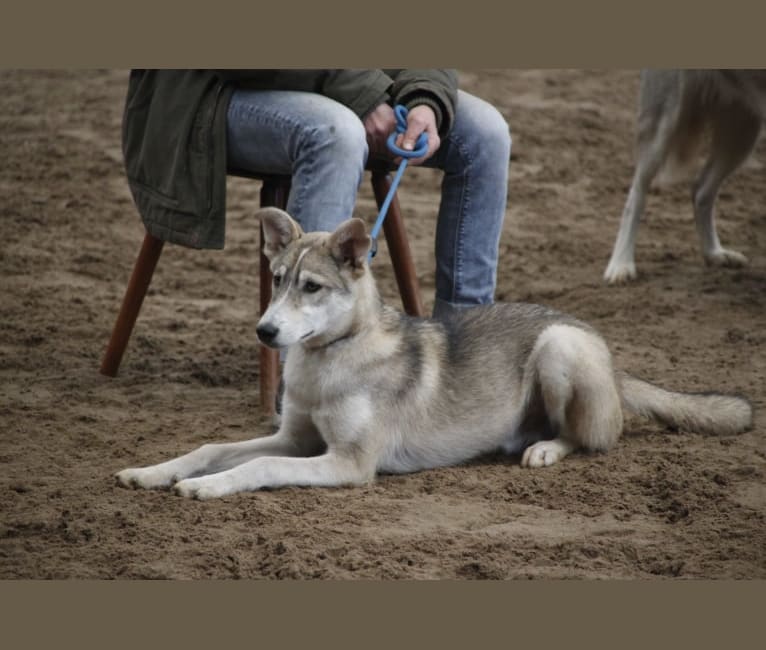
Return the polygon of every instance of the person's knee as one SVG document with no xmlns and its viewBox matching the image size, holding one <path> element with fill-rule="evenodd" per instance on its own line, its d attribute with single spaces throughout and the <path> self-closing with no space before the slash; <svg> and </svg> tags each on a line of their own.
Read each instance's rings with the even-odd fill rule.
<svg viewBox="0 0 766 650">
<path fill-rule="evenodd" d="M 485 108 L 481 122 L 478 128 L 479 136 L 483 146 L 495 148 L 497 156 L 508 160 L 510 156 L 512 141 L 509 125 L 498 109 L 488 104 Z"/>
<path fill-rule="evenodd" d="M 313 129 L 313 149 L 316 154 L 332 159 L 333 163 L 345 162 L 354 166 L 364 166 L 368 155 L 368 148 L 364 126 L 355 114 L 350 111 L 344 111 L 336 114 Z"/>
<path fill-rule="evenodd" d="M 508 124 L 504 117 L 496 107 L 485 101 L 475 97 L 461 98 L 466 109 L 466 122 L 465 131 L 471 135 L 466 139 L 476 149 L 476 153 L 491 153 L 492 157 L 505 161 L 509 160 L 512 143 L 510 129 Z"/>
</svg>

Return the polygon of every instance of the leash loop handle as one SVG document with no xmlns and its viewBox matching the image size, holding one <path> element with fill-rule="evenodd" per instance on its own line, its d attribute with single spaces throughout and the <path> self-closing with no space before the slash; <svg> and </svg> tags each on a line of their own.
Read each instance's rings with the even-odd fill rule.
<svg viewBox="0 0 766 650">
<path fill-rule="evenodd" d="M 392 153 L 406 159 L 418 158 L 426 154 L 428 150 L 428 138 L 426 133 L 421 133 L 416 142 L 415 148 L 412 151 L 403 149 L 397 146 L 395 142 L 399 134 L 405 134 L 407 127 L 407 120 L 408 110 L 402 105 L 396 105 L 394 108 L 396 123 L 395 131 L 391 133 L 387 140 L 387 146 Z"/>
<path fill-rule="evenodd" d="M 379 212 L 378 216 L 370 234 L 372 241 L 372 245 L 367 258 L 370 262 L 377 252 L 377 240 L 389 207 L 400 181 L 409 159 L 421 157 L 428 152 L 428 138 L 426 133 L 421 133 L 416 142 L 415 148 L 411 151 L 396 146 L 395 141 L 398 135 L 406 132 L 408 110 L 403 105 L 395 105 L 394 110 L 396 121 L 396 127 L 387 140 L 387 146 L 392 153 L 402 158 L 395 176 Z"/>
</svg>

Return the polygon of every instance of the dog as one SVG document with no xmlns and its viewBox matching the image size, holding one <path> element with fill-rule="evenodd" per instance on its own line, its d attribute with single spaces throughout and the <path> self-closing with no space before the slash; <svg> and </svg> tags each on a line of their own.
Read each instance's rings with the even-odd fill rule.
<svg viewBox="0 0 766 650">
<path fill-rule="evenodd" d="M 203 499 L 280 486 L 324 486 L 357 485 L 373 480 L 376 473 L 403 473 L 457 464 L 488 452 L 521 453 L 521 466 L 535 468 L 551 465 L 576 449 L 603 451 L 615 444 L 623 429 L 623 408 L 680 429 L 721 434 L 740 433 L 753 425 L 750 402 L 737 396 L 684 394 L 668 391 L 614 369 L 606 343 L 590 325 L 546 307 L 532 304 L 494 304 L 461 310 L 451 319 L 440 320 L 412 318 L 382 304 L 367 259 L 371 241 L 363 221 L 351 218 L 331 233 L 305 233 L 285 211 L 266 207 L 258 213 L 264 232 L 264 251 L 273 274 L 273 296 L 255 331 L 265 346 L 288 349 L 284 370 L 285 386 L 280 427 L 275 434 L 242 442 L 205 445 L 179 458 L 148 467 L 122 470 L 115 477 L 124 487 L 173 488 L 179 495 Z"/>
<path fill-rule="evenodd" d="M 726 178 L 739 167 L 752 151 L 766 116 L 766 70 L 645 70 L 641 72 L 637 133 L 637 162 L 612 254 L 604 275 L 605 281 L 610 284 L 623 283 L 636 278 L 634 251 L 637 229 L 645 207 L 647 191 L 653 179 L 662 170 L 661 180 L 673 181 L 688 170 L 708 134 L 710 143 L 707 160 L 692 187 L 692 199 L 695 221 L 705 262 L 709 265 L 739 267 L 747 263 L 746 257 L 740 253 L 723 247 L 719 241 L 714 218 L 714 206 L 719 189 Z"/>
</svg>

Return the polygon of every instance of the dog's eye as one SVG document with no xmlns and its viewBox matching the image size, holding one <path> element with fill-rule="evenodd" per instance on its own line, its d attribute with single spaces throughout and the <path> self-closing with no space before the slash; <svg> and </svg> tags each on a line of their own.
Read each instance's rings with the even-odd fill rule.
<svg viewBox="0 0 766 650">
<path fill-rule="evenodd" d="M 273 277 L 273 283 L 274 287 L 279 287 L 281 283 L 282 279 L 282 275 L 276 275 L 276 273 Z"/>
<path fill-rule="evenodd" d="M 318 291 L 322 288 L 321 285 L 309 280 L 303 285 L 303 290 L 308 293 L 314 293 Z"/>
</svg>

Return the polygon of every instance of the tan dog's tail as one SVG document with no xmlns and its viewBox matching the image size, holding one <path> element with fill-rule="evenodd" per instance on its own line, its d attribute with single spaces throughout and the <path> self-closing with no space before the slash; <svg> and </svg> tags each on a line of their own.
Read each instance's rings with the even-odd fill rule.
<svg viewBox="0 0 766 650">
<path fill-rule="evenodd" d="M 624 408 L 638 415 L 655 420 L 674 428 L 693 432 L 713 434 L 733 434 L 743 432 L 753 427 L 753 409 L 749 401 L 739 396 L 710 393 L 681 393 L 666 390 L 623 372 L 617 372 L 617 378 Z"/>
</svg>

